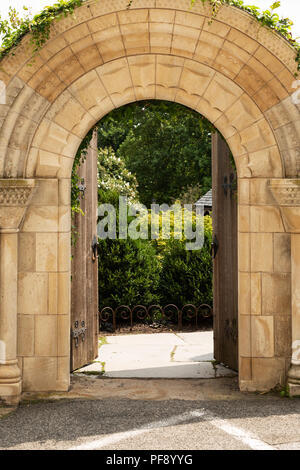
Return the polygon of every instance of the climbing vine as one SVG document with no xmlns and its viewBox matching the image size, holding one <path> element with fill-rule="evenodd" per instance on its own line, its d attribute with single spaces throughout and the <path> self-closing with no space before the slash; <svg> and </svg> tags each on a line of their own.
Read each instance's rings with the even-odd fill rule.
<svg viewBox="0 0 300 470">
<path fill-rule="evenodd" d="M 234 6 L 249 13 L 256 18 L 256 19 L 262 26 L 266 26 L 274 30 L 285 38 L 296 50 L 296 56 L 295 60 L 297 64 L 297 69 L 300 73 L 300 45 L 297 40 L 298 39 L 293 38 L 291 29 L 294 23 L 288 18 L 280 18 L 276 11 L 281 5 L 281 1 L 275 1 L 266 11 L 260 11 L 260 8 L 254 5 L 245 5 L 242 0 L 200 0 L 202 3 L 209 2 L 212 8 L 212 20 L 216 17 L 221 6 L 226 5 Z M 191 4 L 194 5 L 198 0 L 191 0 Z M 295 74 L 297 77 L 298 73 Z"/>
<path fill-rule="evenodd" d="M 75 14 L 75 9 L 85 3 L 86 0 L 59 0 L 54 5 L 47 7 L 40 13 L 31 18 L 28 7 L 24 7 L 25 15 L 22 19 L 19 13 L 12 7 L 9 8 L 9 17 L 7 20 L 0 17 L 0 33 L 2 36 L 2 44 L 0 48 L 0 59 L 2 58 L 14 49 L 26 34 L 31 33 L 30 41 L 33 48 L 33 54 L 37 53 L 49 38 L 51 23 L 69 15 Z M 212 9 L 211 20 L 215 18 L 223 5 L 229 5 L 234 6 L 253 15 L 262 26 L 267 26 L 285 37 L 296 50 L 296 61 L 298 64 L 298 71 L 300 71 L 300 46 L 292 36 L 291 29 L 293 22 L 287 18 L 280 18 L 276 11 L 282 2 L 276 0 L 269 9 L 262 11 L 257 6 L 245 5 L 242 0 L 191 0 L 191 7 L 198 2 L 209 3 Z M 128 8 L 139 2 L 141 0 L 128 0 Z"/>
<path fill-rule="evenodd" d="M 29 7 L 23 7 L 23 9 L 26 13 L 23 19 L 15 8 L 9 7 L 8 19 L 3 19 L 0 15 L 0 33 L 2 36 L 2 42 L 0 50 L 0 59 L 6 55 L 19 44 L 22 39 L 26 34 L 30 33 L 31 35 L 30 41 L 33 47 L 33 53 L 38 52 L 49 38 L 51 25 L 53 21 L 57 21 L 74 13 L 75 9 L 83 4 L 85 0 L 58 0 L 58 2 L 51 6 L 47 7 L 40 13 L 31 18 Z"/>
<path fill-rule="evenodd" d="M 76 213 L 83 213 L 80 207 L 80 203 L 81 193 L 79 186 L 80 186 L 80 178 L 78 175 L 78 170 L 81 164 L 85 161 L 90 143 L 94 132 L 98 128 L 95 125 L 88 133 L 82 141 L 78 149 L 75 157 L 72 171 L 71 182 L 71 202 L 72 216 Z"/>
</svg>

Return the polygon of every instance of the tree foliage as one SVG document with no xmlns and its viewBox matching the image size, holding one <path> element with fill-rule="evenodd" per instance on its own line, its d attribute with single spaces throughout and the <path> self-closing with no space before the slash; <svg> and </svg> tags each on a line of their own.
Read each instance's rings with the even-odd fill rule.
<svg viewBox="0 0 300 470">
<path fill-rule="evenodd" d="M 98 124 L 99 147 L 111 146 L 119 157 L 125 161 L 126 167 L 137 177 L 140 202 L 149 206 L 155 200 L 158 204 L 170 203 L 185 191 L 188 187 L 195 186 L 201 181 L 202 195 L 211 188 L 211 132 L 215 129 L 208 121 L 196 112 L 176 103 L 161 101 L 143 101 L 126 106 L 112 112 Z"/>
<path fill-rule="evenodd" d="M 98 186 L 99 192 L 108 191 L 116 192 L 118 195 L 127 196 L 130 201 L 137 200 L 137 181 L 135 176 L 126 168 L 125 163 L 121 158 L 117 157 L 111 146 L 106 148 L 100 148 L 98 152 Z"/>
</svg>

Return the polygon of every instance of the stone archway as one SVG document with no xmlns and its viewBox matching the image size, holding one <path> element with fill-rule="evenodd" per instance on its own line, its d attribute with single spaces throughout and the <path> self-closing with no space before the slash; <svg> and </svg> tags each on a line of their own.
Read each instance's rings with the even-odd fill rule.
<svg viewBox="0 0 300 470">
<path fill-rule="evenodd" d="M 32 66 L 28 67 L 31 56 L 28 37 L 24 38 L 13 56 L 9 55 L 1 61 L 0 78 L 7 86 L 7 105 L 1 105 L 0 154 L 0 261 L 0 397 L 7 402 L 18 401 L 21 390 L 32 391 L 67 390 L 69 386 L 70 272 L 70 177 L 75 153 L 82 139 L 90 128 L 113 108 L 141 99 L 161 99 L 175 101 L 197 110 L 212 122 L 225 137 L 235 158 L 239 181 L 239 309 L 240 365 L 239 380 L 241 390 L 267 390 L 279 383 L 285 383 L 290 366 L 292 343 L 294 348 L 290 381 L 292 393 L 300 393 L 300 312 L 299 302 L 300 202 L 298 177 L 300 172 L 299 109 L 291 99 L 296 68 L 295 51 L 286 40 L 260 24 L 248 14 L 234 7 L 224 6 L 210 25 L 210 5 L 199 3 L 190 10 L 190 0 L 139 0 L 131 10 L 127 9 L 127 0 L 90 0 L 76 10 L 76 15 L 52 24 L 50 39 L 39 52 Z"/>
</svg>

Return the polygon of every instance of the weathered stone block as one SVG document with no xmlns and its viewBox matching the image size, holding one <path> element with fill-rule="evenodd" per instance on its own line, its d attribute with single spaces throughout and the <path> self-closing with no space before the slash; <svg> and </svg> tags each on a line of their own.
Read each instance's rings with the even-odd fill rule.
<svg viewBox="0 0 300 470">
<path fill-rule="evenodd" d="M 275 356 L 291 358 L 292 354 L 292 347 L 291 349 L 292 341 L 292 320 L 290 316 L 275 316 L 274 320 L 275 330 Z"/>
<path fill-rule="evenodd" d="M 238 210 L 238 228 L 239 232 L 244 232 L 248 233 L 250 228 L 250 206 L 244 205 L 239 205 Z"/>
<path fill-rule="evenodd" d="M 264 273 L 262 276 L 262 308 L 263 313 L 268 315 L 272 314 L 287 315 L 291 315 L 291 278 L 290 274 L 286 273 L 278 274 L 280 273 Z"/>
<path fill-rule="evenodd" d="M 71 197 L 71 179 L 67 178 L 63 178 L 63 179 L 58 180 L 58 196 L 59 204 L 62 205 L 70 205 Z"/>
<path fill-rule="evenodd" d="M 274 318 L 271 316 L 251 316 L 251 335 L 252 357 L 274 357 Z"/>
<path fill-rule="evenodd" d="M 59 232 L 65 232 L 69 233 L 71 230 L 71 207 L 66 205 L 67 206 L 59 206 L 59 215 L 58 222 L 59 220 L 58 228 Z"/>
<path fill-rule="evenodd" d="M 36 176 L 39 177 L 53 177 L 57 176 L 57 174 L 60 168 L 59 159 L 59 155 L 41 150 L 38 153 L 36 172 Z"/>
<path fill-rule="evenodd" d="M 58 258 L 58 237 L 56 233 L 36 233 L 36 268 L 38 272 L 56 272 L 57 270 Z"/>
<path fill-rule="evenodd" d="M 135 24 L 121 25 L 121 31 L 123 38 L 125 48 L 127 55 L 138 54 L 142 54 L 150 52 L 149 27 L 148 23 L 137 23 Z"/>
<path fill-rule="evenodd" d="M 31 203 L 33 205 L 52 206 L 50 205 L 57 206 L 58 204 L 58 179 L 38 179 L 36 185 L 36 190 L 33 196 Z"/>
<path fill-rule="evenodd" d="M 239 272 L 238 284 L 239 298 L 239 314 L 244 315 L 249 315 L 251 306 L 251 285 L 250 280 L 251 278 L 249 273 L 241 272 Z"/>
<path fill-rule="evenodd" d="M 239 263 L 239 271 L 244 271 L 249 272 L 250 270 L 250 234 L 246 233 L 239 233 L 238 236 L 238 243 L 239 257 L 238 255 Z"/>
<path fill-rule="evenodd" d="M 66 315 L 70 313 L 70 273 L 58 273 L 58 314 L 64 314 Z"/>
<path fill-rule="evenodd" d="M 48 311 L 47 309 L 48 314 L 52 314 L 56 315 L 58 310 L 58 277 L 57 273 L 49 273 L 48 286 Z"/>
<path fill-rule="evenodd" d="M 278 385 L 285 386 L 286 378 L 286 366 L 284 358 L 252 358 L 252 383 L 246 387 L 242 387 L 242 391 L 268 391 L 272 389 Z"/>
<path fill-rule="evenodd" d="M 250 381 L 252 377 L 252 368 L 251 359 L 250 357 L 248 358 L 241 357 L 240 359 L 239 366 L 239 375 L 240 381 Z"/>
<path fill-rule="evenodd" d="M 251 216 L 251 232 L 272 232 L 270 233 L 276 232 L 280 233 L 285 231 L 279 207 L 271 206 L 251 206 L 250 212 Z"/>
<path fill-rule="evenodd" d="M 170 53 L 171 51 L 172 36 L 173 28 L 173 24 L 163 23 L 149 23 L 150 37 L 150 43 L 151 53 L 159 53 L 157 54 Z"/>
<path fill-rule="evenodd" d="M 97 32 L 92 35 L 95 42 L 100 52 L 102 58 L 104 62 L 108 62 L 117 58 L 125 56 L 125 52 L 124 45 L 120 32 L 119 25 L 99 32 Z"/>
<path fill-rule="evenodd" d="M 269 233 L 251 233 L 251 272 L 273 272 L 273 234 Z"/>
<path fill-rule="evenodd" d="M 70 361 L 69 356 L 65 356 L 67 357 L 58 357 L 57 360 L 57 377 L 56 390 L 61 391 L 65 391 L 69 390 L 70 386 Z"/>
<path fill-rule="evenodd" d="M 251 276 L 251 314 L 254 315 L 261 315 L 262 309 L 262 286 L 261 273 L 252 273 Z"/>
<path fill-rule="evenodd" d="M 39 357 L 44 356 L 57 356 L 57 346 L 58 330 L 57 332 L 58 324 L 57 317 L 54 315 L 35 315 L 35 355 Z"/>
<path fill-rule="evenodd" d="M 18 313 L 23 314 L 45 314 L 47 311 L 48 278 L 48 274 L 44 273 L 20 273 L 18 285 L 19 289 L 18 294 Z"/>
<path fill-rule="evenodd" d="M 58 207 L 52 206 L 30 206 L 28 209 L 23 226 L 22 231 L 25 232 L 58 232 Z"/>
<path fill-rule="evenodd" d="M 24 357 L 23 362 L 23 391 L 56 391 L 57 379 L 57 357 Z"/>
<path fill-rule="evenodd" d="M 71 234 L 68 232 L 64 233 L 59 233 L 58 236 L 58 271 L 61 272 L 70 272 L 71 258 Z"/>
<path fill-rule="evenodd" d="M 184 26 L 180 25 L 174 25 L 173 35 L 172 48 L 172 53 L 178 55 L 192 58 L 198 41 L 199 34 L 199 30 Z"/>
<path fill-rule="evenodd" d="M 34 315 L 18 315 L 18 348 L 17 352 L 18 356 L 34 356 Z"/>
<path fill-rule="evenodd" d="M 251 316 L 247 315 L 240 315 L 239 318 L 239 328 L 240 332 L 239 339 L 239 353 L 241 357 L 251 357 Z"/>
<path fill-rule="evenodd" d="M 291 273 L 291 238 L 290 234 L 286 233 L 282 234 L 278 233 L 274 233 L 274 271 L 280 273 Z"/>
<path fill-rule="evenodd" d="M 250 201 L 250 184 L 249 179 L 238 178 L 238 201 L 239 205 L 249 205 Z"/>
<path fill-rule="evenodd" d="M 36 238 L 34 233 L 20 233 L 18 239 L 18 255 L 19 271 L 22 272 L 30 271 L 33 272 L 36 270 Z"/>
<path fill-rule="evenodd" d="M 68 315 L 59 315 L 57 319 L 57 348 L 58 356 L 68 356 L 70 351 L 70 319 Z"/>
</svg>

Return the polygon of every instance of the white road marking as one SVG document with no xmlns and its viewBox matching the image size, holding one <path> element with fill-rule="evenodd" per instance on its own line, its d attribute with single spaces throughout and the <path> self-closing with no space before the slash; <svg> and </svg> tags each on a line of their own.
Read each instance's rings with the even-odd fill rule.
<svg viewBox="0 0 300 470">
<path fill-rule="evenodd" d="M 147 426 L 129 431 L 118 433 L 112 434 L 108 436 L 101 439 L 92 441 L 81 445 L 70 448 L 69 450 L 90 450 L 99 449 L 112 444 L 143 434 L 151 432 L 153 430 L 161 428 L 175 425 L 181 422 L 185 422 L 197 417 L 204 415 L 204 411 L 200 410 L 196 410 L 191 412 L 186 413 L 159 421 L 150 423 Z"/>
<path fill-rule="evenodd" d="M 221 419 L 208 413 L 204 417 L 204 419 L 217 428 L 221 430 L 230 435 L 236 439 L 242 442 L 253 450 L 276 450 L 275 448 L 257 438 L 253 434 L 242 429 L 229 423 L 223 419 Z"/>
<path fill-rule="evenodd" d="M 250 433 L 238 427 L 228 423 L 225 419 L 221 419 L 202 409 L 199 409 L 159 421 L 150 423 L 146 426 L 128 431 L 111 434 L 105 437 L 95 440 L 76 446 L 69 448 L 69 450 L 94 450 L 103 448 L 134 437 L 140 435 L 145 434 L 157 429 L 172 426 L 182 422 L 187 422 L 198 417 L 208 422 L 213 426 L 228 434 L 249 447 L 253 450 L 275 450 L 277 449 L 262 441 Z"/>
</svg>

